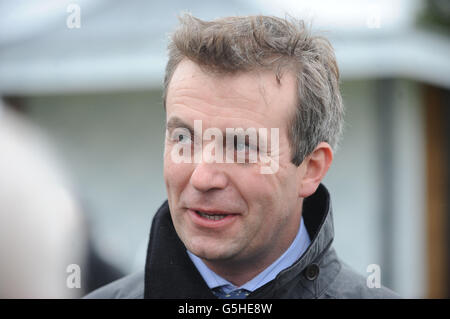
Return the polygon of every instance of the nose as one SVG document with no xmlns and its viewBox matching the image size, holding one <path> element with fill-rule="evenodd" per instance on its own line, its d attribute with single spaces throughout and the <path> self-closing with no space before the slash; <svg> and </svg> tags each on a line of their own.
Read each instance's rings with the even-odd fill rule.
<svg viewBox="0 0 450 319">
<path fill-rule="evenodd" d="M 225 173 L 219 168 L 217 163 L 207 163 L 203 161 L 197 164 L 191 176 L 190 181 L 191 185 L 197 190 L 201 192 L 206 192 L 212 190 L 216 190 L 225 189 L 228 183 L 228 179 Z"/>
</svg>

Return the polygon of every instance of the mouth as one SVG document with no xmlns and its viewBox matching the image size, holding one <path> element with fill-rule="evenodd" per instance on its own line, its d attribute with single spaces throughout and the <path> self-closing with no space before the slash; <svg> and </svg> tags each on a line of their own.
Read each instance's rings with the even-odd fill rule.
<svg viewBox="0 0 450 319">
<path fill-rule="evenodd" d="M 227 217 L 229 215 L 227 214 L 211 214 L 207 213 L 197 210 L 195 210 L 195 213 L 199 215 L 200 217 L 205 218 L 207 219 L 216 221 L 221 220 Z"/>
<path fill-rule="evenodd" d="M 225 226 L 231 223 L 237 218 L 239 214 L 235 213 L 231 213 L 222 211 L 210 210 L 193 208 L 188 210 L 188 214 L 190 215 L 191 219 L 197 226 L 209 228 L 216 228 Z"/>
</svg>

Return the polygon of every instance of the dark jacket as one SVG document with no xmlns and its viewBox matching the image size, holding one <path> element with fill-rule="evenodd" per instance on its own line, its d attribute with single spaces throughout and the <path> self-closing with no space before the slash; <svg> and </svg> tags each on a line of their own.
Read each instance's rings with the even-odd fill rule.
<svg viewBox="0 0 450 319">
<path fill-rule="evenodd" d="M 311 239 L 311 243 L 301 258 L 288 268 L 280 272 L 275 279 L 251 293 L 248 298 L 388 298 L 400 297 L 386 287 L 376 288 L 367 288 L 366 278 L 356 273 L 347 265 L 340 260 L 331 245 L 333 240 L 334 233 L 330 197 L 326 188 L 321 184 L 317 191 L 311 196 L 305 199 L 303 209 L 303 216 L 306 228 Z M 185 247 L 177 235 L 172 222 L 167 201 L 159 209 L 154 218 L 151 229 L 145 271 L 125 277 L 91 293 L 85 298 L 212 298 L 216 298 L 211 292 L 200 274 L 187 255 Z"/>
</svg>

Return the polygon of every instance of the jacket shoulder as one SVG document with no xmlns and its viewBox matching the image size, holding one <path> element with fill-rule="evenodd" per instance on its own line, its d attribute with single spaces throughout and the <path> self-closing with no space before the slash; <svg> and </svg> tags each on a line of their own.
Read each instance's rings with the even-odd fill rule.
<svg viewBox="0 0 450 319">
<path fill-rule="evenodd" d="M 83 297 L 85 299 L 142 299 L 144 295 L 144 271 L 142 271 L 126 276 L 113 282 L 109 284 L 99 288 L 94 291 Z"/>
<path fill-rule="evenodd" d="M 401 298 L 398 294 L 386 287 L 382 286 L 379 288 L 369 288 L 367 285 L 367 279 L 363 276 L 355 271 L 348 265 L 341 261 L 342 268 L 332 284 L 330 285 L 321 298 L 351 299 L 396 299 Z"/>
</svg>

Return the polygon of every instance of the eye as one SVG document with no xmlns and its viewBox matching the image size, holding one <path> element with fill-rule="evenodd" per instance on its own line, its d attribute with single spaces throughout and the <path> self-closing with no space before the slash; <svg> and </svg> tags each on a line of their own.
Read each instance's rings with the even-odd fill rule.
<svg viewBox="0 0 450 319">
<path fill-rule="evenodd" d="M 177 142 L 183 143 L 185 144 L 189 144 L 191 141 L 190 134 L 189 136 L 185 134 L 177 134 Z"/>
<path fill-rule="evenodd" d="M 246 153 L 249 149 L 249 145 L 244 142 L 235 142 L 235 150 L 238 151 L 246 151 Z"/>
<path fill-rule="evenodd" d="M 252 148 L 252 146 L 250 146 L 247 139 L 244 140 L 240 139 L 236 136 L 234 138 L 234 148 L 236 151 L 240 151 L 249 152 Z"/>
<path fill-rule="evenodd" d="M 174 131 L 172 135 L 172 140 L 173 140 L 178 143 L 189 144 L 193 141 L 191 141 L 191 136 L 190 132 L 186 129 L 178 129 Z"/>
<path fill-rule="evenodd" d="M 186 136 L 183 134 L 179 134 L 177 137 L 177 141 L 179 142 L 183 142 L 183 140 L 186 140 Z"/>
</svg>

